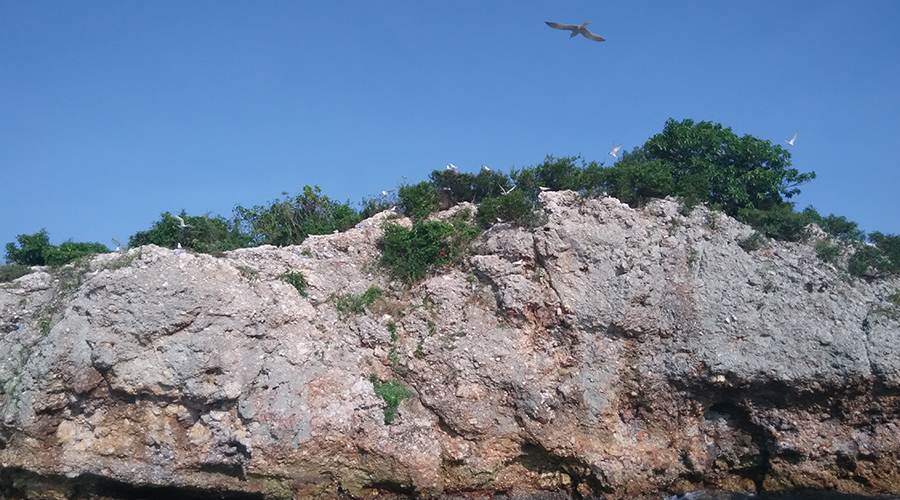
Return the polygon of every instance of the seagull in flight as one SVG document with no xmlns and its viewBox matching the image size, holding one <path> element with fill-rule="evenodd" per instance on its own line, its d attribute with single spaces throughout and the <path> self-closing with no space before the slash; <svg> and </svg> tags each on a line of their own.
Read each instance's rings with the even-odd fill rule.
<svg viewBox="0 0 900 500">
<path fill-rule="evenodd" d="M 177 227 L 181 228 L 192 227 L 191 225 L 185 224 L 184 220 L 180 217 L 176 215 L 171 216 L 176 219 L 178 221 L 178 225 Z"/>
<path fill-rule="evenodd" d="M 601 42 L 605 41 L 604 38 L 589 31 L 586 27 L 589 23 L 589 21 L 585 21 L 582 25 L 574 25 L 551 22 L 546 22 L 547 25 L 555 29 L 562 30 L 568 30 L 572 31 L 570 39 L 579 34 L 591 40 Z"/>
<path fill-rule="evenodd" d="M 503 195 L 507 195 L 511 192 L 517 187 L 515 186 L 514 186 L 508 189 L 509 190 L 503 188 L 503 187 L 498 184 L 498 187 L 500 187 L 501 192 Z"/>
<path fill-rule="evenodd" d="M 387 197 L 388 194 L 394 192 L 394 190 L 382 190 L 381 193 L 381 197 L 383 198 Z"/>
<path fill-rule="evenodd" d="M 784 141 L 787 145 L 792 146 L 794 146 L 794 143 L 797 137 L 797 133 L 796 130 L 791 140 L 789 141 Z"/>
<path fill-rule="evenodd" d="M 617 151 L 621 148 L 622 145 L 620 143 L 619 145 L 614 147 L 609 153 L 609 155 L 617 159 L 618 159 L 617 155 Z"/>
</svg>

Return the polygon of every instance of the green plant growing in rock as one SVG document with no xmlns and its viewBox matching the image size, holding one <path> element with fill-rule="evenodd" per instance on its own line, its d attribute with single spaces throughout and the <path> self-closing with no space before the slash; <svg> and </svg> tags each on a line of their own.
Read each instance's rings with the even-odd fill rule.
<svg viewBox="0 0 900 500">
<path fill-rule="evenodd" d="M 889 301 L 896 306 L 900 307 L 900 289 L 898 289 L 888 297 Z"/>
<path fill-rule="evenodd" d="M 359 295 L 350 293 L 342 294 L 333 294 L 331 298 L 335 304 L 337 310 L 342 319 L 346 319 L 352 314 L 362 314 L 375 303 L 375 301 L 383 295 L 383 291 L 376 285 L 372 285 L 366 291 Z"/>
<path fill-rule="evenodd" d="M 236 268 L 242 277 L 246 279 L 251 282 L 256 282 L 259 278 L 259 270 L 249 266 L 245 265 L 235 265 Z"/>
<path fill-rule="evenodd" d="M 399 405 L 405 399 L 412 397 L 414 393 L 399 382 L 394 380 L 382 381 L 373 373 L 370 377 L 370 381 L 373 385 L 374 391 L 385 402 L 384 417 L 385 424 L 390 424 L 397 415 Z"/>
<path fill-rule="evenodd" d="M 126 267 L 130 264 L 136 259 L 140 257 L 142 253 L 139 249 L 138 251 L 133 251 L 129 254 L 125 255 L 122 255 L 115 259 L 105 263 L 102 266 L 103 269 L 112 270 L 117 270 Z"/>
<path fill-rule="evenodd" d="M 390 334 L 392 342 L 396 342 L 398 338 L 397 331 L 396 323 L 392 320 L 387 323 L 387 328 Z"/>
<path fill-rule="evenodd" d="M 308 283 L 305 277 L 301 271 L 295 271 L 287 270 L 279 276 L 280 279 L 293 286 L 299 293 L 303 297 L 308 297 L 307 287 Z"/>
<path fill-rule="evenodd" d="M 762 248 L 767 247 L 769 243 L 766 237 L 761 233 L 755 230 L 750 236 L 738 241 L 738 245 L 747 252 L 750 252 Z"/>
<path fill-rule="evenodd" d="M 381 244 L 383 251 L 381 265 L 389 269 L 393 276 L 409 285 L 416 281 L 425 277 L 430 269 L 448 266 L 458 261 L 467 250 L 469 243 L 482 232 L 466 222 L 468 214 L 461 213 L 445 222 L 434 221 L 416 222 L 411 229 L 394 224 L 385 224 Z"/>
<path fill-rule="evenodd" d="M 0 267 L 0 283 L 9 282 L 32 272 L 30 266 L 18 264 L 8 264 Z"/>
<path fill-rule="evenodd" d="M 826 240 L 820 240 L 815 245 L 815 250 L 817 255 L 822 261 L 834 264 L 836 264 L 840 258 L 841 252 L 841 246 Z"/>
</svg>

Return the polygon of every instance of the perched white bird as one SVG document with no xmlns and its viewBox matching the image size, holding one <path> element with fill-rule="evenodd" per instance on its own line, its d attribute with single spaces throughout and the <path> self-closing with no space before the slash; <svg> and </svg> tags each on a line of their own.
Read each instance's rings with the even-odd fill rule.
<svg viewBox="0 0 900 500">
<path fill-rule="evenodd" d="M 387 197 L 388 194 L 394 192 L 394 190 L 382 190 L 381 192 L 381 196 L 382 198 Z"/>
<path fill-rule="evenodd" d="M 179 255 L 184 253 L 185 251 L 182 247 L 180 243 L 181 242 L 177 243 L 177 246 L 173 253 L 176 255 Z"/>
<path fill-rule="evenodd" d="M 617 151 L 621 148 L 621 144 L 618 144 L 620 145 L 614 147 L 609 153 L 609 155 L 617 159 L 618 159 L 617 155 Z"/>
<path fill-rule="evenodd" d="M 787 145 L 792 146 L 794 146 L 794 143 L 797 137 L 797 132 L 795 132 L 791 140 L 789 141 L 784 141 Z"/>
<path fill-rule="evenodd" d="M 546 22 L 547 25 L 555 29 L 562 30 L 568 30 L 572 31 L 570 38 L 580 34 L 591 40 L 601 42 L 605 41 L 604 38 L 589 31 L 586 27 L 589 23 L 589 21 L 585 21 L 582 25 L 573 25 L 550 22 Z"/>
<path fill-rule="evenodd" d="M 176 219 L 178 221 L 178 225 L 177 227 L 181 228 L 192 227 L 191 225 L 185 224 L 184 220 L 180 217 L 176 215 L 171 216 Z"/>
<path fill-rule="evenodd" d="M 492 171 L 492 169 L 483 164 L 481 166 L 483 170 L 488 171 Z"/>
<path fill-rule="evenodd" d="M 446 166 L 446 170 L 456 172 L 458 169 L 459 168 L 451 163 L 448 163 Z"/>
<path fill-rule="evenodd" d="M 500 187 L 501 192 L 503 195 L 507 195 L 514 190 L 516 186 L 514 186 L 510 188 L 507 190 L 498 184 L 498 187 Z"/>
<path fill-rule="evenodd" d="M 552 189 L 547 187 L 542 186 L 538 186 L 539 190 L 542 192 L 548 191 Z"/>
</svg>

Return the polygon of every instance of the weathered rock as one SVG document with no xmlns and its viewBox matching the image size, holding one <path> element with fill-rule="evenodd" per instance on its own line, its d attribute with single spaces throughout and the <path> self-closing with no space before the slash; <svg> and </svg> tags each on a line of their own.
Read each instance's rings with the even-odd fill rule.
<svg viewBox="0 0 900 500">
<path fill-rule="evenodd" d="M 41 270 L 0 288 L 0 414 L 0 492 L 10 497 L 71 498 L 89 489 L 99 498 L 125 486 L 223 494 L 242 492 L 268 498 L 403 495 L 570 495 L 656 498 L 700 488 L 745 492 L 805 487 L 866 494 L 900 493 L 900 309 L 887 299 L 900 288 L 899 280 L 851 281 L 817 258 L 810 244 L 778 244 L 748 253 L 737 244 L 753 230 L 729 218 L 698 207 L 685 216 L 675 201 L 660 201 L 636 211 L 612 198 L 583 199 L 569 192 L 543 192 L 549 222 L 531 231 L 499 224 L 472 243 L 472 254 L 464 264 L 405 289 L 376 266 L 385 212 L 344 233 L 313 237 L 297 247 L 239 249 L 219 259 L 149 246 L 99 257 L 61 272 Z M 413 391 L 390 424 L 385 424 L 385 402 L 374 390 L 372 379 L 400 381 Z M 386 292 L 364 315 L 337 310 L 335 297 L 362 293 L 374 284 Z M 308 281 L 307 296 L 279 278 L 286 271 L 302 272 Z"/>
</svg>

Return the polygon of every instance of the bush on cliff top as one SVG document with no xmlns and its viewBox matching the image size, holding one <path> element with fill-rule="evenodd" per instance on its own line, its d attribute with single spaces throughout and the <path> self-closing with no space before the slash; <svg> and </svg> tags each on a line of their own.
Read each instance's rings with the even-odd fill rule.
<svg viewBox="0 0 900 500">
<path fill-rule="evenodd" d="M 555 190 L 570 189 L 586 197 L 604 193 L 636 207 L 652 199 L 670 196 L 680 197 L 688 208 L 701 203 L 741 220 L 769 239 L 799 241 L 807 224 L 814 222 L 830 235 L 856 246 L 858 255 L 852 261 L 852 275 L 900 273 L 894 235 L 870 234 L 875 251 L 856 243 L 867 239 L 855 223 L 834 215 L 822 217 L 812 207 L 797 213 L 789 200 L 799 192 L 798 186 L 815 178 L 815 172 L 802 173 L 791 167 L 790 152 L 779 145 L 747 135 L 739 136 L 719 123 L 667 120 L 663 131 L 632 151 L 622 151 L 622 157 L 611 166 L 585 161 L 579 157 L 547 157 L 542 163 L 505 174 L 484 168 L 475 174 L 444 170 L 432 171 L 427 181 L 399 186 L 396 197 L 365 198 L 359 210 L 327 198 L 318 187 L 303 186 L 302 193 L 250 208 L 236 207 L 234 221 L 218 218 L 181 216 L 191 228 L 176 228 L 173 217 L 167 213 L 149 230 L 136 233 L 129 241 L 131 246 L 152 243 L 173 248 L 178 243 L 195 251 L 212 253 L 245 246 L 298 244 L 311 234 L 323 234 L 346 230 L 364 218 L 393 206 L 419 223 L 438 210 L 463 201 L 479 204 L 477 218 L 484 227 L 500 220 L 532 228 L 542 223 L 542 211 L 537 197 L 542 188 Z M 35 251 L 35 247 L 49 242 L 26 240 L 20 248 L 7 244 L 7 260 L 18 263 L 44 263 L 44 250 Z M 70 242 L 51 258 L 54 262 L 65 261 L 85 252 L 103 251 L 98 247 Z M 423 274 L 422 261 L 401 273 L 406 281 Z M 415 240 L 428 239 L 436 227 L 417 226 Z M 420 256 L 442 257 L 425 248 Z M 389 238 L 404 239 L 396 229 Z M 27 237 L 41 239 L 41 232 Z M 439 264 L 436 259 L 424 266 Z"/>
</svg>

